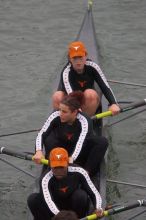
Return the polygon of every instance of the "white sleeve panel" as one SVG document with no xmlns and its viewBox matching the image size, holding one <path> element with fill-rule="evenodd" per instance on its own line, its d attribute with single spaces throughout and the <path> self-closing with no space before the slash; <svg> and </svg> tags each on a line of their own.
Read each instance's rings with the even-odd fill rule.
<svg viewBox="0 0 146 220">
<path fill-rule="evenodd" d="M 51 171 L 45 175 L 42 180 L 42 186 L 43 194 L 45 201 L 49 208 L 51 212 L 55 215 L 57 215 L 59 211 L 59 210 L 55 204 L 51 197 L 51 195 L 49 191 L 48 186 L 49 182 L 53 175 L 52 171 Z"/>
<path fill-rule="evenodd" d="M 73 90 L 70 84 L 69 78 L 69 74 L 71 66 L 71 64 L 68 64 L 66 68 L 64 69 L 63 74 L 63 80 L 64 86 L 68 95 L 70 93 L 73 92 Z"/>
<path fill-rule="evenodd" d="M 53 112 L 51 115 L 50 115 L 40 131 L 37 136 L 36 141 L 36 151 L 41 150 L 42 150 L 42 135 L 45 131 L 46 133 L 46 131 L 50 125 L 53 120 L 60 115 L 60 112 L 58 111 Z"/>
<path fill-rule="evenodd" d="M 103 82 L 108 88 L 111 92 L 115 100 L 116 100 L 116 97 L 115 97 L 113 92 L 109 85 L 105 76 L 98 64 L 92 61 L 86 61 L 86 65 L 93 67 L 97 72 L 100 76 L 103 81 Z"/>
<path fill-rule="evenodd" d="M 77 172 L 82 174 L 86 180 L 88 185 L 93 193 L 94 193 L 96 200 L 96 207 L 97 209 L 101 208 L 102 202 L 101 196 L 100 195 L 98 191 L 94 185 L 86 171 L 82 168 L 80 167 L 73 167 L 69 166 L 68 169 L 69 172 Z"/>
<path fill-rule="evenodd" d="M 73 160 L 76 160 L 81 151 L 83 144 L 85 140 L 86 136 L 88 132 L 89 127 L 88 126 L 88 122 L 86 118 L 86 117 L 79 113 L 78 112 L 77 118 L 81 124 L 81 132 L 78 140 L 76 144 L 75 149 L 72 155 Z"/>
</svg>

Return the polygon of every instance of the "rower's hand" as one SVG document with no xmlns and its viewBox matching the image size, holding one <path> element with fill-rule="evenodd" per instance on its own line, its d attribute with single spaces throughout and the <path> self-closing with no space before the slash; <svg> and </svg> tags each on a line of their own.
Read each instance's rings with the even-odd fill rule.
<svg viewBox="0 0 146 220">
<path fill-rule="evenodd" d="M 120 110 L 120 108 L 117 104 L 113 104 L 109 107 L 109 111 L 111 111 L 113 116 L 119 114 Z"/>
<path fill-rule="evenodd" d="M 44 156 L 42 151 L 40 150 L 38 150 L 33 157 L 33 159 L 36 164 L 40 164 L 41 163 L 41 159 L 44 159 Z"/>
<path fill-rule="evenodd" d="M 103 213 L 104 213 L 102 208 L 98 208 L 100 209 L 96 209 L 94 212 L 97 216 L 98 217 L 103 217 Z"/>
</svg>

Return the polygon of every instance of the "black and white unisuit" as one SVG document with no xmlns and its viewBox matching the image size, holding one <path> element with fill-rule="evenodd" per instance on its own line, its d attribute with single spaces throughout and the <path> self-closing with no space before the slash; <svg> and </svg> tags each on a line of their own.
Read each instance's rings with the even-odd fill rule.
<svg viewBox="0 0 146 220">
<path fill-rule="evenodd" d="M 44 149 L 43 148 L 43 144 L 45 147 L 45 149 L 48 157 L 49 152 L 55 147 L 64 147 L 68 152 L 70 156 L 72 156 L 73 160 L 77 159 L 81 151 L 83 146 L 89 138 L 90 140 L 94 139 L 93 136 L 93 132 L 92 123 L 91 119 L 86 116 L 81 112 L 78 113 L 77 116 L 76 120 L 71 124 L 61 122 L 60 116 L 60 112 L 58 111 L 54 111 L 54 112 L 50 114 L 47 120 L 38 134 L 37 138 L 36 139 L 36 151 Z"/>
<path fill-rule="evenodd" d="M 69 199 L 72 195 L 77 189 L 81 189 L 85 191 L 90 198 L 92 202 L 95 209 L 97 209 L 101 208 L 102 200 L 98 191 L 92 182 L 89 176 L 86 171 L 82 168 L 77 166 L 69 165 L 68 170 L 67 176 L 62 179 L 56 179 L 53 175 L 52 171 L 51 170 L 44 175 L 41 181 L 41 192 L 43 195 L 45 201 L 50 211 L 55 215 L 61 210 L 59 209 L 66 209 L 66 206 L 69 205 Z M 76 201 L 79 202 L 81 201 Z"/>
<path fill-rule="evenodd" d="M 60 111 L 54 111 L 49 117 L 38 134 L 36 141 L 36 151 L 43 150 L 44 145 L 46 159 L 48 159 L 51 150 L 56 147 L 61 147 L 65 148 L 68 152 L 69 156 L 71 156 L 74 162 L 82 167 L 87 170 L 90 175 L 91 176 L 95 174 L 98 166 L 101 162 L 104 156 L 108 146 L 108 142 L 106 138 L 101 136 L 99 137 L 95 136 L 93 129 L 93 124 L 91 119 L 82 112 L 78 112 L 76 120 L 71 124 L 61 122 L 60 115 Z"/>
<path fill-rule="evenodd" d="M 117 102 L 112 90 L 109 85 L 105 77 L 105 76 L 99 66 L 94 62 L 90 60 L 87 60 L 84 68 L 84 72 L 81 74 L 77 73 L 73 68 L 70 62 L 68 62 L 61 72 L 61 76 L 59 85 L 58 90 L 64 91 L 64 92 L 68 94 L 74 91 L 81 90 L 79 91 L 84 91 L 87 89 L 94 89 L 94 83 L 96 82 L 99 87 L 104 95 L 108 101 L 110 105 L 112 104 L 116 104 Z"/>
</svg>

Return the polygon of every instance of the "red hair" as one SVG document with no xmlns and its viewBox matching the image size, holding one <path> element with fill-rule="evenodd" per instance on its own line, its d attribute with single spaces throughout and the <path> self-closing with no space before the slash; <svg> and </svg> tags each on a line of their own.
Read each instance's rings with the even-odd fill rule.
<svg viewBox="0 0 146 220">
<path fill-rule="evenodd" d="M 61 102 L 63 104 L 68 106 L 72 112 L 79 109 L 85 102 L 84 96 L 83 92 L 79 91 L 75 91 L 71 93 L 70 94 L 65 96 Z"/>
</svg>

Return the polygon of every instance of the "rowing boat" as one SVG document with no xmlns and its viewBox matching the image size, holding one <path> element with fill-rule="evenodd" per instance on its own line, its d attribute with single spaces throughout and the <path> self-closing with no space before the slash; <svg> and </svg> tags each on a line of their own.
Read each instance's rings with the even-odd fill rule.
<svg viewBox="0 0 146 220">
<path fill-rule="evenodd" d="M 79 40 L 83 42 L 86 46 L 88 53 L 88 58 L 96 62 L 97 63 L 99 63 L 99 52 L 97 44 L 96 34 L 94 25 L 94 21 L 92 11 L 92 2 L 90 1 L 89 5 L 88 3 L 88 8 L 86 11 L 81 27 L 76 40 Z M 100 194 L 102 198 L 103 204 L 102 202 L 103 209 L 106 205 L 106 160 L 105 157 L 100 165 L 98 172 L 96 176 L 96 179 L 93 180 L 97 182 L 93 182 L 99 187 Z M 94 122 L 94 129 L 96 133 L 97 136 L 99 136 L 103 135 L 103 132 L 105 135 L 105 130 L 106 120 L 103 121 L 102 119 L 99 120 Z M 103 98 L 102 97 L 100 108 L 96 111 L 99 113 L 103 111 L 105 109 L 107 109 L 107 103 L 105 99 Z"/>
<path fill-rule="evenodd" d="M 88 53 L 88 58 L 96 62 L 97 63 L 99 63 L 99 52 L 97 44 L 96 34 L 94 25 L 94 21 L 92 11 L 92 2 L 90 1 L 89 5 L 88 3 L 88 8 L 86 11 L 81 27 L 76 40 L 79 40 L 83 42 L 86 46 Z M 106 205 L 106 161 L 105 157 L 100 165 L 96 178 L 94 183 L 98 186 L 103 203 L 102 204 L 103 209 Z M 105 131 L 106 120 L 103 121 L 102 119 L 99 120 L 94 122 L 94 129 L 96 133 L 97 136 L 102 135 L 106 132 Z M 105 109 L 107 109 L 107 103 L 105 99 L 103 98 L 102 97 L 100 108 L 96 111 L 99 113 L 103 111 Z"/>
<path fill-rule="evenodd" d="M 76 40 L 82 41 L 86 46 L 88 53 L 88 58 L 96 62 L 97 63 L 99 63 L 98 50 L 96 38 L 94 23 L 92 12 L 92 7 L 91 0 L 89 4 L 88 2 L 88 7 L 85 13 L 81 27 L 77 36 Z M 94 179 L 94 182 L 96 186 L 98 186 L 102 199 L 103 203 L 102 204 L 103 209 L 106 205 L 106 161 L 107 160 L 103 159 L 102 163 L 101 163 L 97 173 Z M 100 120 L 94 122 L 94 129 L 97 136 L 99 136 L 103 134 L 104 130 L 105 121 L 104 119 L 104 123 L 101 118 Z M 107 109 L 107 102 L 104 100 L 106 99 L 101 99 L 101 103 L 100 108 L 96 111 L 99 113 L 103 111 L 103 109 Z M 31 214 L 29 212 L 28 219 L 29 220 L 33 219 L 32 218 Z M 57 85 L 55 80 L 54 85 L 57 90 Z M 37 188 L 37 186 L 35 190 L 36 192 Z M 57 82 L 58 84 L 58 80 L 57 78 Z"/>
</svg>

